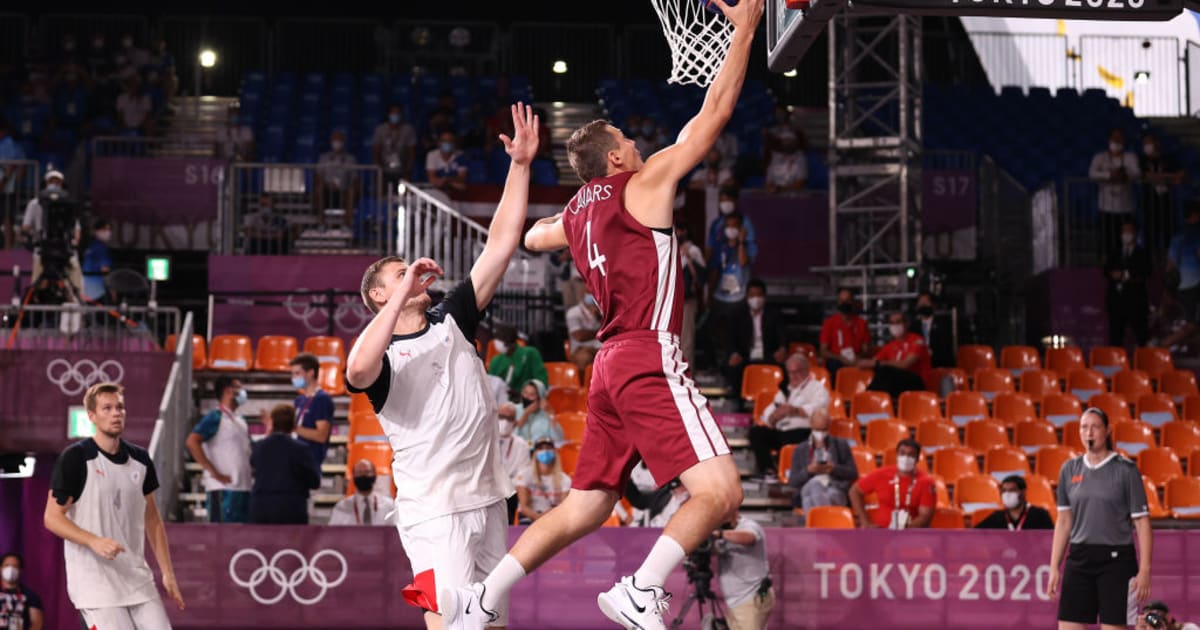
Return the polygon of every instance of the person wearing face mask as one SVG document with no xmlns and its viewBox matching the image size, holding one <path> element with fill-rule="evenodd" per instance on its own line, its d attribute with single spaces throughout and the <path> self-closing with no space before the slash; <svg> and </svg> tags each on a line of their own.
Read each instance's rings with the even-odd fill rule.
<svg viewBox="0 0 1200 630">
<path fill-rule="evenodd" d="M 93 239 L 85 250 L 82 260 L 83 292 L 88 299 L 95 301 L 101 301 L 106 295 L 105 278 L 111 270 L 113 263 L 109 243 L 112 237 L 112 230 L 111 223 L 105 219 L 97 219 L 93 226 Z"/>
<path fill-rule="evenodd" d="M 243 253 L 247 255 L 284 255 L 289 252 L 291 243 L 289 237 L 291 233 L 287 218 L 281 213 L 277 213 L 274 208 L 274 200 L 270 194 L 264 192 L 259 197 L 257 205 L 246 209 L 243 218 Z"/>
<path fill-rule="evenodd" d="M 517 434 L 531 444 L 535 437 L 548 436 L 554 439 L 556 444 L 564 441 L 563 429 L 553 416 L 553 411 L 545 404 L 546 386 L 541 380 L 533 379 L 524 384 L 520 392 L 521 398 L 521 410 L 517 417 L 515 430 Z"/>
<path fill-rule="evenodd" d="M 812 415 L 811 422 L 811 432 L 808 440 L 799 444 L 794 452 L 792 463 L 786 482 L 797 493 L 793 495 L 793 506 L 806 510 L 819 506 L 849 506 L 848 492 L 851 485 L 858 479 L 859 473 L 849 443 L 844 439 L 829 435 L 830 421 L 827 412 Z"/>
<path fill-rule="evenodd" d="M 434 187 L 444 192 L 465 190 L 468 172 L 467 168 L 457 145 L 457 140 L 454 134 L 448 130 L 439 135 L 438 146 L 426 155 L 426 170 L 429 182 Z"/>
<path fill-rule="evenodd" d="M 321 485 L 321 472 L 309 446 L 291 436 L 295 428 L 296 409 L 287 403 L 274 406 L 269 412 L 264 410 L 263 420 L 269 435 L 253 444 L 250 459 L 254 477 L 251 492 L 249 510 L 249 522 L 259 524 L 309 524 L 309 493 Z"/>
<path fill-rule="evenodd" d="M 386 120 L 378 125 L 374 130 L 371 143 L 374 163 L 383 171 L 385 181 L 391 185 L 403 178 L 413 177 L 414 151 L 417 142 L 416 131 L 404 119 L 402 105 L 392 104 L 389 108 Z"/>
<path fill-rule="evenodd" d="M 1134 153 L 1125 150 L 1125 139 L 1123 131 L 1115 127 L 1109 134 L 1107 150 L 1098 153 L 1094 156 L 1089 169 L 1089 178 L 1097 183 L 1102 251 L 1109 252 L 1115 247 L 1119 237 L 1121 223 L 1132 221 L 1135 210 L 1132 182 L 1140 178 L 1141 174 L 1138 160 Z"/>
<path fill-rule="evenodd" d="M 849 494 L 850 504 L 860 528 L 884 528 L 897 530 L 929 527 L 936 505 L 936 488 L 932 477 L 919 469 L 916 464 L 921 454 L 921 445 L 913 439 L 903 439 L 896 446 L 896 464 L 881 467 L 858 479 L 850 489 Z M 869 516 L 865 508 L 865 497 L 872 492 L 876 495 L 879 507 Z"/>
<path fill-rule="evenodd" d="M 1018 531 L 1042 529 L 1048 530 L 1054 528 L 1054 523 L 1049 512 L 1044 508 L 1028 504 L 1026 500 L 1026 491 L 1027 485 L 1024 478 L 1018 475 L 1010 475 L 1001 482 L 1001 498 L 1004 509 L 995 511 L 974 527 L 978 529 L 1007 529 L 1011 531 Z"/>
<path fill-rule="evenodd" d="M 571 486 L 571 479 L 562 469 L 561 460 L 558 456 L 554 439 L 550 436 L 540 436 L 534 440 L 534 446 L 531 468 L 519 477 L 516 483 L 519 502 L 518 510 L 522 524 L 527 524 L 537 519 L 562 502 Z"/>
<path fill-rule="evenodd" d="M 0 629 L 33 630 L 44 630 L 44 611 L 42 601 L 38 595 L 20 582 L 23 565 L 23 559 L 19 554 L 10 552 L 0 556 Z"/>
<path fill-rule="evenodd" d="M 892 339 L 877 351 L 873 358 L 859 359 L 856 365 L 861 368 L 874 370 L 873 378 L 866 389 L 886 392 L 895 400 L 905 391 L 917 391 L 925 389 L 926 381 L 932 370 L 930 353 L 924 338 L 920 335 L 909 331 L 906 316 L 903 312 L 896 311 L 888 315 L 888 334 Z"/>
<path fill-rule="evenodd" d="M 823 384 L 812 377 L 808 357 L 802 353 L 796 353 L 786 360 L 787 380 L 781 384 L 772 402 L 755 421 L 748 436 L 751 448 L 755 456 L 757 474 L 769 479 L 776 476 L 776 465 L 771 453 L 787 444 L 798 444 L 809 439 L 810 427 L 819 417 L 827 420 L 830 397 L 829 393 Z"/>
<path fill-rule="evenodd" d="M 376 472 L 374 464 L 370 460 L 362 459 L 354 464 L 352 470 L 353 493 L 337 502 L 333 507 L 328 524 L 332 526 L 392 526 L 387 516 L 393 509 L 393 500 L 389 493 L 376 488 Z"/>
<path fill-rule="evenodd" d="M 1111 346 L 1123 347 L 1127 329 L 1131 328 L 1138 346 L 1145 346 L 1149 337 L 1149 295 L 1146 283 L 1152 271 L 1150 257 L 1146 249 L 1137 243 L 1137 231 L 1133 221 L 1126 221 L 1121 226 L 1121 245 L 1108 256 L 1104 270 L 1107 282 L 1106 307 L 1109 324 L 1109 342 Z"/>
<path fill-rule="evenodd" d="M 921 335 L 930 351 L 932 367 L 937 368 L 943 368 L 954 367 L 956 363 L 953 338 L 952 325 L 948 318 L 936 315 L 936 303 L 933 295 L 928 290 L 918 294 L 914 309 L 915 313 L 910 326 L 910 332 Z"/>
<path fill-rule="evenodd" d="M 497 412 L 499 424 L 499 451 L 504 469 L 513 485 L 513 494 L 507 497 L 508 517 L 506 522 L 513 523 L 518 510 L 519 500 L 516 490 L 518 479 L 528 479 L 532 473 L 531 466 L 531 447 L 529 442 L 516 433 L 517 408 L 513 403 L 505 402 L 498 406 Z"/>
<path fill-rule="evenodd" d="M 766 169 L 766 190 L 769 194 L 792 193 L 804 190 L 808 174 L 808 165 L 805 153 L 806 148 L 803 133 L 789 130 L 789 133 L 779 136 L 777 150 L 773 151 Z"/>
<path fill-rule="evenodd" d="M 853 292 L 848 288 L 838 289 L 836 300 L 836 312 L 825 319 L 822 324 L 819 340 L 819 352 L 832 379 L 836 377 L 836 372 L 844 365 L 853 365 L 858 358 L 866 355 L 870 338 L 865 319 L 858 315 Z"/>
<path fill-rule="evenodd" d="M 684 299 L 680 338 L 680 348 L 685 360 L 690 362 L 694 361 L 696 319 L 703 288 L 707 278 L 707 267 L 703 252 L 700 247 L 690 238 L 690 229 L 684 221 L 677 221 L 675 225 L 675 235 L 680 254 Z"/>
<path fill-rule="evenodd" d="M 1164 153 L 1158 137 L 1150 132 L 1143 136 L 1143 151 L 1140 157 L 1140 169 L 1144 179 L 1142 188 L 1142 214 L 1144 223 L 1146 244 L 1155 258 L 1159 259 L 1170 242 L 1174 231 L 1175 199 L 1175 187 L 1183 183 L 1185 173 L 1173 156 Z"/>
<path fill-rule="evenodd" d="M 1184 216 L 1185 222 L 1179 233 L 1175 235 L 1168 250 L 1168 259 L 1166 268 L 1167 286 L 1175 291 L 1175 299 L 1183 310 L 1183 319 L 1187 321 L 1184 326 L 1155 345 L 1167 348 L 1190 338 L 1195 334 L 1200 317 L 1200 203 L 1192 201 L 1186 206 Z"/>
<path fill-rule="evenodd" d="M 725 217 L 724 238 L 713 251 L 709 259 L 708 270 L 709 319 L 707 324 L 713 344 L 718 364 L 728 380 L 733 376 L 730 386 L 740 385 L 740 375 L 745 357 L 739 357 L 733 332 L 735 325 L 746 305 L 746 298 L 750 272 L 750 262 L 746 249 L 745 232 L 742 226 L 742 216 L 736 212 Z"/>
<path fill-rule="evenodd" d="M 51 236 L 44 233 L 47 226 L 44 215 L 43 198 L 61 197 L 69 200 L 70 198 L 64 187 L 65 178 L 62 172 L 52 168 L 44 176 L 45 188 L 41 194 L 28 202 L 22 221 L 21 230 L 24 236 L 34 243 L 31 279 L 35 282 L 41 277 L 43 268 L 40 247 L 36 246 L 38 242 Z M 83 279 L 78 257 L 75 249 L 79 244 L 81 236 L 81 228 L 77 219 L 68 237 L 71 250 L 66 270 L 68 279 L 76 291 L 82 291 Z"/>
<path fill-rule="evenodd" d="M 335 406 L 332 397 L 320 387 L 317 379 L 320 368 L 319 360 L 311 353 L 299 353 L 289 363 L 293 387 L 300 391 L 293 404 L 297 410 L 296 423 L 296 434 L 300 441 L 309 447 L 318 466 L 324 462 L 329 443 Z"/>
<path fill-rule="evenodd" d="M 732 184 L 734 180 L 732 170 L 728 167 L 723 165 L 722 157 L 718 149 L 715 145 L 707 154 L 704 161 L 693 173 L 688 185 L 691 189 L 723 188 Z"/>
<path fill-rule="evenodd" d="M 187 437 L 186 447 L 193 460 L 203 468 L 203 484 L 206 495 L 206 511 L 210 523 L 245 523 L 248 519 L 249 493 L 251 488 L 252 474 L 250 462 L 251 444 L 247 422 L 236 410 L 247 401 L 247 394 L 240 380 L 227 376 L 219 376 L 212 384 L 219 405 L 205 414 Z"/>
<path fill-rule="evenodd" d="M 346 150 L 344 132 L 335 129 L 330 136 L 330 151 L 320 154 L 315 175 L 315 190 L 314 201 L 317 205 L 318 216 L 323 220 L 325 209 L 341 209 L 343 225 L 349 227 L 353 219 L 359 193 L 360 182 L 355 167 L 357 163 L 354 155 Z"/>
<path fill-rule="evenodd" d="M 765 364 L 782 365 L 786 357 L 787 343 L 783 336 L 777 313 L 766 309 L 766 284 L 756 277 L 747 283 L 745 306 L 733 314 L 726 332 L 732 340 L 731 353 L 722 364 L 722 371 L 727 383 L 736 392 L 741 392 L 742 372 L 748 364 Z"/>
<path fill-rule="evenodd" d="M 488 366 L 488 373 L 505 380 L 514 399 L 517 398 L 519 388 L 523 388 L 530 380 L 536 380 L 542 383 L 548 382 L 548 375 L 540 352 L 534 347 L 519 344 L 517 332 L 514 327 L 506 325 L 496 326 L 494 344 L 498 353 L 491 360 Z"/>
<path fill-rule="evenodd" d="M 718 193 L 717 214 L 710 223 L 705 244 L 706 255 L 711 256 L 712 252 L 725 240 L 726 218 L 736 213 L 740 191 L 732 185 L 721 188 Z M 741 225 L 745 232 L 746 252 L 751 265 L 755 261 L 758 252 L 755 229 L 751 219 L 747 216 L 741 215 Z M 712 216 L 712 209 L 710 208 L 707 216 Z"/>
<path fill-rule="evenodd" d="M 253 161 L 255 156 L 255 141 L 253 128 L 241 120 L 239 107 L 235 104 L 231 104 L 227 110 L 225 125 L 214 130 L 215 156 L 219 158 L 234 161 Z"/>
<path fill-rule="evenodd" d="M 581 374 L 585 371 L 586 367 L 592 363 L 596 353 L 603 344 L 595 337 L 601 328 L 602 317 L 594 297 L 589 294 L 585 294 L 582 301 L 578 304 L 566 310 L 566 322 L 570 344 L 570 359 L 577 367 Z"/>
</svg>

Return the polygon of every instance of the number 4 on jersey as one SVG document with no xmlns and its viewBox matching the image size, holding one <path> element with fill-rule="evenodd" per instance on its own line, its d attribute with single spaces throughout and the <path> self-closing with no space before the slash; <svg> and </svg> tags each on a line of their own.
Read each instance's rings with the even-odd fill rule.
<svg viewBox="0 0 1200 630">
<path fill-rule="evenodd" d="M 604 255 L 600 253 L 598 246 L 592 243 L 591 230 L 591 221 L 589 220 L 586 224 L 585 228 L 586 232 L 586 241 L 589 269 L 599 269 L 602 276 L 607 276 L 604 264 L 607 260 Z"/>
</svg>

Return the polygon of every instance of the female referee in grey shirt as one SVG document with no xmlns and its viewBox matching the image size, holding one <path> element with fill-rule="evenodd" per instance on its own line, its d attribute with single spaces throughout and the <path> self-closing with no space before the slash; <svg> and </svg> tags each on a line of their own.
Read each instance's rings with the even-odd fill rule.
<svg viewBox="0 0 1200 630">
<path fill-rule="evenodd" d="M 1141 475 L 1133 462 L 1113 452 L 1108 419 L 1103 411 L 1089 407 L 1080 417 L 1080 438 L 1087 447 L 1085 455 L 1067 461 L 1061 469 L 1057 491 L 1058 518 L 1054 532 L 1048 591 L 1053 596 L 1061 588 L 1058 616 L 1060 630 L 1080 630 L 1099 619 L 1102 628 L 1115 629 L 1132 625 L 1138 602 L 1149 598 L 1152 544 L 1147 502 Z M 1137 532 L 1140 559 L 1136 557 L 1133 539 L 1133 529 Z M 1070 549 L 1061 577 L 1059 572 L 1069 540 Z"/>
</svg>

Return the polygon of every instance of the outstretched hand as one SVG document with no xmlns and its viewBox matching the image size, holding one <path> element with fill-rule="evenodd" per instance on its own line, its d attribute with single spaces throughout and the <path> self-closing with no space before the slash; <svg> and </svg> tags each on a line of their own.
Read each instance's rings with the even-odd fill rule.
<svg viewBox="0 0 1200 630">
<path fill-rule="evenodd" d="M 736 29 L 748 29 L 753 32 L 762 16 L 764 7 L 764 0 L 740 0 L 735 6 L 730 6 L 722 0 L 711 0 L 710 6 L 714 6 L 723 13 Z"/>
<path fill-rule="evenodd" d="M 404 272 L 404 276 L 391 299 L 399 299 L 407 301 L 425 293 L 426 289 L 436 281 L 444 272 L 434 261 L 428 258 L 420 258 L 410 264 Z"/>
<path fill-rule="evenodd" d="M 539 117 L 533 114 L 532 107 L 519 102 L 511 107 L 512 113 L 514 133 L 512 138 L 504 134 L 500 134 L 499 138 L 513 162 L 522 165 L 529 165 L 537 153 L 539 141 Z"/>
</svg>

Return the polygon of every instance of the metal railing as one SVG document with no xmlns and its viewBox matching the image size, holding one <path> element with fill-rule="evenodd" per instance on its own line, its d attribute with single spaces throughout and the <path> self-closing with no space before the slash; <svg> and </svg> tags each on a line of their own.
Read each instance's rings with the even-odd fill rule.
<svg viewBox="0 0 1200 630">
<path fill-rule="evenodd" d="M 266 312 L 263 307 L 285 309 L 292 318 L 300 323 L 312 334 L 353 336 L 359 334 L 374 315 L 366 309 L 359 292 L 330 289 L 322 290 L 297 289 L 288 291 L 219 291 L 208 294 L 205 338 L 211 341 L 216 333 L 217 310 L 220 306 L 253 307 L 259 312 Z M 232 332 L 242 333 L 242 330 L 232 331 L 225 330 L 222 334 Z"/>
<path fill-rule="evenodd" d="M 1121 221 L 1132 219 L 1138 227 L 1139 241 L 1158 265 L 1165 261 L 1165 252 L 1178 226 L 1182 225 L 1182 211 L 1186 193 L 1183 186 L 1136 181 L 1125 184 L 1112 184 L 1079 177 L 1063 179 L 1058 229 L 1061 234 L 1061 264 L 1065 266 L 1103 265 L 1107 256 L 1119 246 Z M 1102 212 L 1099 207 L 1099 195 L 1107 187 L 1132 204 L 1128 213 Z"/>
<path fill-rule="evenodd" d="M 36 160 L 0 160 L 0 199 L 0 248 L 17 248 L 20 242 L 19 233 L 26 206 L 38 193 L 42 189 L 41 166 Z"/>
<path fill-rule="evenodd" d="M 143 351 L 161 348 L 162 340 L 179 330 L 181 315 L 179 308 L 120 305 L 116 306 L 65 304 L 50 305 L 26 304 L 15 302 L 0 312 L 3 337 L 2 344 L 9 349 L 33 349 Z"/>
<path fill-rule="evenodd" d="M 983 65 L 989 80 L 993 86 L 1006 86 L 1013 85 L 1027 88 L 1034 85 L 1055 89 L 1074 86 L 1070 73 L 1067 40 L 1065 36 L 1049 34 L 1031 34 L 996 32 L 970 33 L 970 38 Z"/>
<path fill-rule="evenodd" d="M 459 213 L 443 201 L 418 188 L 410 182 L 402 181 L 398 187 L 395 196 L 388 206 L 395 209 L 397 219 L 396 252 L 410 260 L 419 257 L 428 257 L 438 262 L 445 274 L 446 280 L 457 281 L 465 278 L 486 244 L 488 231 L 476 221 Z"/>
<path fill-rule="evenodd" d="M 223 180 L 219 214 L 222 227 L 222 252 L 227 254 L 276 255 L 300 253 L 313 254 L 386 254 L 394 251 L 394 219 L 381 170 L 372 165 L 244 163 L 231 163 Z"/>
<path fill-rule="evenodd" d="M 178 332 L 175 355 L 159 407 L 149 447 L 149 451 L 154 462 L 160 484 L 157 496 L 160 511 L 168 520 L 177 520 L 175 509 L 184 470 L 183 452 L 185 439 L 189 428 L 188 423 L 195 409 L 192 393 L 193 350 L 193 314 L 187 313 Z"/>
<path fill-rule="evenodd" d="M 1187 88 L 1186 94 L 1187 100 L 1187 108 L 1184 113 L 1189 116 L 1197 116 L 1200 112 L 1200 44 L 1190 41 L 1186 45 L 1185 60 L 1186 73 L 1185 77 Z"/>
<path fill-rule="evenodd" d="M 204 137 L 180 137 L 174 138 L 146 137 L 98 136 L 92 139 L 92 157 L 119 157 L 134 158 L 157 157 L 212 157 L 216 155 L 216 142 L 214 138 Z"/>
</svg>

